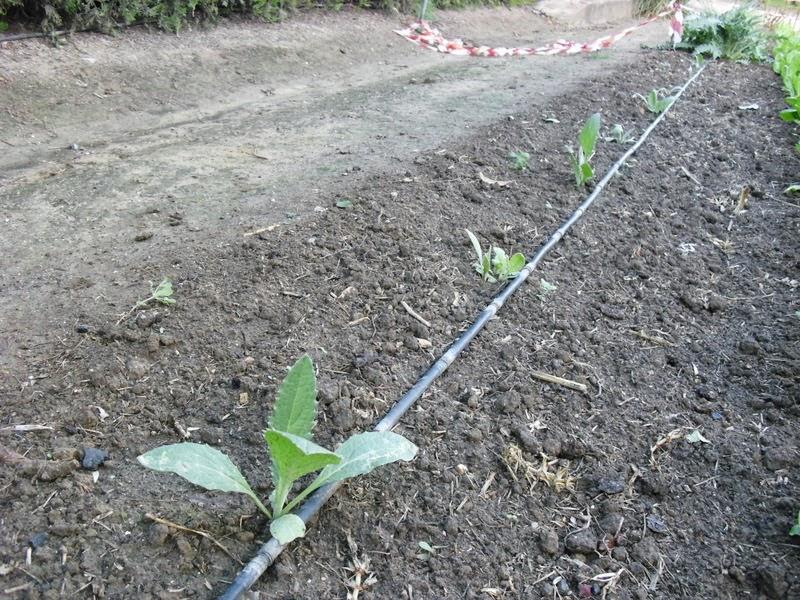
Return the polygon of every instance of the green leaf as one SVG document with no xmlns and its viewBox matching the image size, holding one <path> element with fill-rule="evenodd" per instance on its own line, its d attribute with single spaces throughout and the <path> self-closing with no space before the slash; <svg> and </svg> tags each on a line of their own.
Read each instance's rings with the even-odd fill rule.
<svg viewBox="0 0 800 600">
<path fill-rule="evenodd" d="M 590 180 L 591 180 L 594 174 L 592 167 L 589 163 L 585 163 L 581 165 L 581 175 L 582 183 L 584 184 Z"/>
<path fill-rule="evenodd" d="M 784 190 L 785 194 L 789 195 L 796 194 L 800 194 L 800 184 L 793 184 L 789 186 Z"/>
<path fill-rule="evenodd" d="M 172 297 L 174 291 L 173 288 L 172 283 L 168 278 L 164 278 L 161 283 L 157 286 L 153 292 L 153 299 L 163 304 L 170 305 L 177 303 Z"/>
<path fill-rule="evenodd" d="M 282 545 L 286 545 L 294 540 L 305 536 L 306 528 L 302 519 L 296 515 L 290 513 L 274 519 L 270 524 L 270 534 Z"/>
<path fill-rule="evenodd" d="M 352 206 L 352 201 L 347 199 L 341 199 L 336 202 L 336 206 L 339 208 L 348 208 Z"/>
<path fill-rule="evenodd" d="M 426 552 L 430 554 L 434 554 L 435 552 L 428 542 L 423 541 L 419 541 L 418 544 L 419 548 Z"/>
<path fill-rule="evenodd" d="M 799 512 L 795 523 L 791 529 L 790 528 L 789 535 L 792 536 L 800 536 L 800 512 Z"/>
<path fill-rule="evenodd" d="M 710 444 L 711 442 L 700 433 L 699 430 L 695 430 L 688 434 L 687 434 L 685 438 L 687 442 L 691 444 L 702 443 Z"/>
<path fill-rule="evenodd" d="M 508 266 L 508 273 L 513 276 L 517 275 L 524 267 L 526 263 L 526 257 L 521 253 L 516 253 L 509 259 Z"/>
<path fill-rule="evenodd" d="M 169 445 L 160 446 L 137 457 L 138 462 L 146 467 L 157 471 L 174 473 L 194 484 L 206 489 L 244 494 L 250 497 L 265 514 L 270 514 L 264 507 L 239 470 L 225 454 L 207 445 L 192 443 L 181 443 Z"/>
<path fill-rule="evenodd" d="M 782 120 L 788 122 L 800 121 L 800 112 L 794 109 L 785 109 L 780 112 L 779 115 Z"/>
<path fill-rule="evenodd" d="M 316 415 L 316 382 L 314 369 L 312 361 L 308 355 L 304 355 L 292 366 L 279 389 L 272 415 L 269 424 L 272 429 L 292 434 L 306 438 L 310 437 Z"/>
<path fill-rule="evenodd" d="M 477 258 L 479 264 L 483 264 L 483 254 L 481 246 L 479 241 L 475 235 L 469 230 L 465 228 L 465 230 L 468 235 L 471 242 Z"/>
<path fill-rule="evenodd" d="M 414 444 L 401 435 L 391 432 L 365 432 L 351 437 L 337 448 L 336 453 L 342 459 L 339 464 L 327 466 L 320 474 L 314 483 L 314 487 L 324 484 L 338 481 L 368 473 L 380 466 L 401 460 L 410 461 L 415 457 L 418 449 Z"/>
<path fill-rule="evenodd" d="M 270 429 L 264 432 L 265 439 L 269 447 L 270 455 L 277 472 L 278 479 L 286 481 L 293 481 L 305 475 L 319 470 L 326 466 L 340 463 L 342 459 L 336 454 L 300 436 L 285 432 Z"/>
<path fill-rule="evenodd" d="M 594 152 L 601 125 L 601 117 L 599 113 L 595 113 L 587 120 L 579 135 L 579 141 L 580 147 L 583 151 L 587 161 L 590 160 Z"/>
</svg>

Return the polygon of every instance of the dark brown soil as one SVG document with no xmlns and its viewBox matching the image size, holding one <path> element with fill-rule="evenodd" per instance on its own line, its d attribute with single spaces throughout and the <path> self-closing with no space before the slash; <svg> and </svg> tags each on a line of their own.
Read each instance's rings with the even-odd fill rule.
<svg viewBox="0 0 800 600">
<path fill-rule="evenodd" d="M 783 102 L 779 83 L 767 66 L 712 64 L 584 219 L 397 429 L 420 446 L 419 458 L 350 483 L 328 505 L 306 538 L 287 550 L 255 588 L 264 598 L 345 599 L 353 559 L 367 557 L 376 579 L 358 598 L 709 598 L 791 598 L 800 595 L 800 553 L 788 531 L 800 506 L 797 429 L 800 352 L 798 225 L 800 206 L 781 192 L 800 172 L 790 127 L 776 118 Z M 460 144 L 418 157 L 404 177 L 379 177 L 346 195 L 353 206 L 339 209 L 331 196 L 315 217 L 222 246 L 214 239 L 138 268 L 141 282 L 171 276 L 176 284 L 176 307 L 146 309 L 115 327 L 114 323 L 138 298 L 100 313 L 84 311 L 79 293 L 54 342 L 22 353 L 27 369 L 2 382 L 3 425 L 44 424 L 53 430 L 3 434 L 2 445 L 32 460 L 6 459 L 0 482 L 0 590 L 18 598 L 211 598 L 222 591 L 240 566 L 206 539 L 151 523 L 146 512 L 210 534 L 244 562 L 264 539 L 265 522 L 243 498 L 195 489 L 176 477 L 144 470 L 134 461 L 139 452 L 181 439 L 180 430 L 226 451 L 265 497 L 269 492 L 268 462 L 260 435 L 278 382 L 290 363 L 307 351 L 319 369 L 321 415 L 316 434 L 323 446 L 370 427 L 467 325 L 497 290 L 474 274 L 465 227 L 507 250 L 533 251 L 574 209 L 584 195 L 573 186 L 564 149 L 592 111 L 639 133 L 652 118 L 632 94 L 683 82 L 691 64 L 685 56 L 651 52 L 639 65 L 586 84 L 584 91 L 480 130 Z M 526 482 L 523 464 L 507 460 L 512 444 L 534 471 L 543 466 L 576 479 L 574 491 Z M 96 473 L 76 468 L 85 448 L 103 448 L 111 457 Z M 540 382 L 532 371 L 543 371 L 588 385 L 587 394 Z M 602 142 L 595 163 L 602 174 L 622 151 L 619 144 Z M 506 155 L 516 149 L 531 153 L 531 169 L 514 172 Z M 745 210 L 734 214 L 743 186 L 752 190 Z M 432 324 L 427 328 L 404 311 L 403 300 Z M 500 189 L 481 182 L 478 173 L 513 184 Z M 544 295 L 538 278 L 557 286 Z"/>
</svg>

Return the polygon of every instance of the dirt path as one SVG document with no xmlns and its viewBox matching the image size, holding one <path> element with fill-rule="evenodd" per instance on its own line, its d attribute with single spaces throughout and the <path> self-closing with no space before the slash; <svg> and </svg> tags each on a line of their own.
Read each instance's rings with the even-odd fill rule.
<svg viewBox="0 0 800 600">
<path fill-rule="evenodd" d="M 56 49 L 41 41 L 14 42 L 0 52 L 0 209 L 5 233 L 0 239 L 0 324 L 0 367 L 11 369 L 19 352 L 75 325 L 63 319 L 71 305 L 112 318 L 185 253 L 213 238 L 221 246 L 251 230 L 289 221 L 308 212 L 333 193 L 382 171 L 402 173 L 419 152 L 444 147 L 475 127 L 503 117 L 517 109 L 581 87 L 583 83 L 633 60 L 641 43 L 663 41 L 664 27 L 652 26 L 603 56 L 492 61 L 455 58 L 420 50 L 392 33 L 399 19 L 363 13 L 317 14 L 277 26 L 228 22 L 215 29 L 173 36 L 134 30 L 115 38 L 98 35 L 76 35 Z M 447 32 L 490 44 L 538 44 L 563 37 L 590 38 L 609 29 L 569 31 L 529 10 L 437 13 Z"/>
</svg>

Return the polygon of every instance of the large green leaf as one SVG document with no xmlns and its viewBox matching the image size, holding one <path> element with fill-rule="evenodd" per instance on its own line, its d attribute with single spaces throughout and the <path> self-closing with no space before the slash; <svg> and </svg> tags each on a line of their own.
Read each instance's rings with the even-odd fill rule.
<svg viewBox="0 0 800 600">
<path fill-rule="evenodd" d="M 417 452 L 417 447 L 411 442 L 402 436 L 392 432 L 365 432 L 351 437 L 337 448 L 336 454 L 342 458 L 339 464 L 327 466 L 319 475 L 314 486 L 337 481 L 368 473 L 380 466 L 400 460 L 408 461 L 413 459 Z"/>
<path fill-rule="evenodd" d="M 306 529 L 304 523 L 301 518 L 294 514 L 290 513 L 274 519 L 270 524 L 270 532 L 275 539 L 283 545 L 285 545 L 298 538 L 304 537 Z"/>
<path fill-rule="evenodd" d="M 285 481 L 293 481 L 305 475 L 319 470 L 326 466 L 340 463 L 342 459 L 336 454 L 327 450 L 300 436 L 270 429 L 264 432 L 265 439 L 268 445 L 273 464 L 277 472 L 275 474 L 277 478 Z"/>
<path fill-rule="evenodd" d="M 207 445 L 192 443 L 181 443 L 169 445 L 160 446 L 137 457 L 138 462 L 146 467 L 157 471 L 174 473 L 193 483 L 206 489 L 245 494 L 255 501 L 261 510 L 267 512 L 239 470 L 225 454 Z"/>
<path fill-rule="evenodd" d="M 598 138 L 601 125 L 601 117 L 599 113 L 595 113 L 587 120 L 579 135 L 579 141 L 580 147 L 583 151 L 587 161 L 588 159 L 589 161 L 594 153 L 596 142 Z"/>
<path fill-rule="evenodd" d="M 316 415 L 316 382 L 314 370 L 311 359 L 308 355 L 304 355 L 293 365 L 279 388 L 272 416 L 269 423 L 272 429 L 289 433 L 306 438 L 310 437 Z"/>
</svg>

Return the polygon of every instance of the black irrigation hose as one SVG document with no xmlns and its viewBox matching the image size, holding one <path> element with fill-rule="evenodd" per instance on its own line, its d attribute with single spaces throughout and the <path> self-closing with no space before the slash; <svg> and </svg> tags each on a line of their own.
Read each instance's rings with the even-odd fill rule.
<svg viewBox="0 0 800 600">
<path fill-rule="evenodd" d="M 556 230 L 515 279 L 510 282 L 480 314 L 476 320 L 402 397 L 376 425 L 373 431 L 387 431 L 396 426 L 400 419 L 428 388 L 456 359 L 486 324 L 503 306 L 508 299 L 524 282 L 550 250 L 557 244 L 575 223 L 581 219 L 612 178 L 632 155 L 638 150 L 684 92 L 703 71 L 707 65 L 703 65 L 688 79 L 675 95 L 673 101 L 648 127 L 637 142 L 625 152 L 598 183 L 592 192 L 567 220 Z M 273 538 L 261 546 L 256 555 L 242 570 L 226 591 L 218 600 L 238 600 L 276 559 L 285 547 Z M 320 488 L 309 497 L 295 513 L 306 523 L 317 514 L 326 501 L 338 490 L 343 482 L 337 482 Z"/>
</svg>

